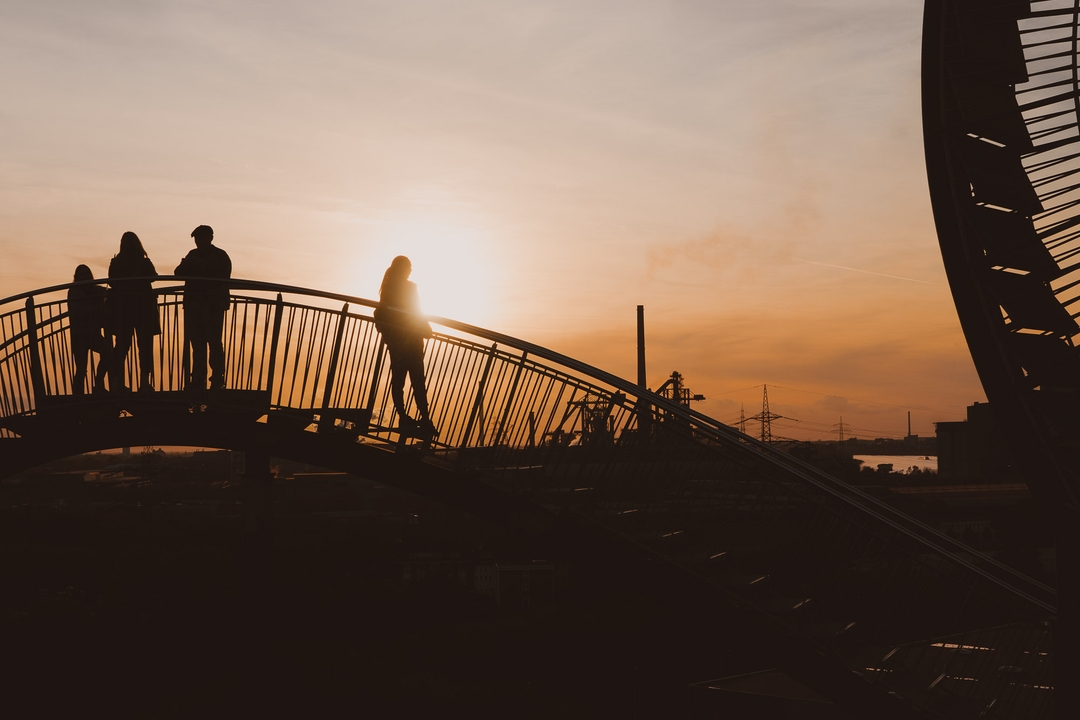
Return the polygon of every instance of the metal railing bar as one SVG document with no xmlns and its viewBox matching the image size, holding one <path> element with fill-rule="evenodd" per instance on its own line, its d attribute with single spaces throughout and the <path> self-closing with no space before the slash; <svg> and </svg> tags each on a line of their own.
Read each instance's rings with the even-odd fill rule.
<svg viewBox="0 0 1080 720">
<path fill-rule="evenodd" d="M 283 308 L 283 303 L 279 292 L 278 297 L 273 304 L 273 333 L 270 337 L 270 357 L 267 369 L 267 392 L 273 396 L 274 371 L 278 368 L 278 341 L 281 337 L 281 319 Z M 278 394 L 279 406 L 281 403 L 281 393 Z M 287 355 L 288 351 L 287 345 L 288 340 L 286 340 L 286 347 L 285 352 Z"/>
<path fill-rule="evenodd" d="M 345 302 L 338 317 L 334 335 L 334 339 L 328 363 L 323 394 L 322 409 L 329 409 L 332 405 L 333 386 L 337 369 L 349 306 Z"/>
<path fill-rule="evenodd" d="M 461 447 L 466 446 L 471 438 L 472 432 L 478 413 L 482 413 L 482 408 L 485 388 L 492 363 L 494 359 L 498 342 L 492 344 L 479 382 L 477 388 L 476 395 L 472 410 L 461 441 Z"/>
<path fill-rule="evenodd" d="M 378 391 L 383 355 L 385 351 L 385 346 L 380 335 L 377 339 L 374 362 L 373 363 L 367 403 L 367 408 L 372 414 L 372 423 L 375 417 L 374 410 Z"/>
</svg>

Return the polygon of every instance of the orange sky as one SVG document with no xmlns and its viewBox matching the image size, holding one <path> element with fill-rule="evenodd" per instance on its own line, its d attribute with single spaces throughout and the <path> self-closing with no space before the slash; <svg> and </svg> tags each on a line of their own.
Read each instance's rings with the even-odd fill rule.
<svg viewBox="0 0 1080 720">
<path fill-rule="evenodd" d="M 188 235 L 195 224 L 212 224 L 238 276 L 299 284 L 372 297 L 390 257 L 410 254 L 426 310 L 514 334 L 634 378 L 634 305 L 646 304 L 651 385 L 677 368 L 708 399 L 699 409 L 726 421 L 760 409 L 761 383 L 769 383 L 773 411 L 801 420 L 779 432 L 799 438 L 823 437 L 840 415 L 863 437 L 904 433 L 908 406 L 917 433 L 932 434 L 932 421 L 959 419 L 966 404 L 983 397 L 956 319 L 936 244 L 922 162 L 918 85 L 920 4 L 904 0 L 771 0 L 754 3 L 679 1 L 455 2 L 8 2 L 0 6 L 0 192 L 0 295 L 70 279 L 75 264 L 86 261 L 100 276 L 125 230 L 138 232 L 160 272 L 169 271 L 192 245 Z"/>
</svg>

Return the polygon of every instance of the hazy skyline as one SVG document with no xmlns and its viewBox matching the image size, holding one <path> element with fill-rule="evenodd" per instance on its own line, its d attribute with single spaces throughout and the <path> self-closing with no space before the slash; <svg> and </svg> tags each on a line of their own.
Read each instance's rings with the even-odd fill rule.
<svg viewBox="0 0 1080 720">
<path fill-rule="evenodd" d="M 124 230 L 137 231 L 160 272 L 169 272 L 191 246 L 191 228 L 210 223 L 239 277 L 284 282 L 372 297 L 392 256 L 410 255 L 426 311 L 513 334 L 633 379 L 635 304 L 645 304 L 651 386 L 678 369 L 692 388 L 710 398 L 697 409 L 727 422 L 760 409 L 760 384 L 769 383 L 773 410 L 807 424 L 773 431 L 793 437 L 821 437 L 841 413 L 859 437 L 904 433 L 908 406 L 916 433 L 933 434 L 932 420 L 958 420 L 966 404 L 984 399 L 959 327 L 938 253 L 923 167 L 918 83 L 921 3 L 889 1 L 646 2 L 379 2 L 235 3 L 179 2 L 33 3 L 14 0 L 0 9 L 0 143 L 0 248 L 0 296 L 68 280 L 81 261 L 102 276 Z"/>
</svg>

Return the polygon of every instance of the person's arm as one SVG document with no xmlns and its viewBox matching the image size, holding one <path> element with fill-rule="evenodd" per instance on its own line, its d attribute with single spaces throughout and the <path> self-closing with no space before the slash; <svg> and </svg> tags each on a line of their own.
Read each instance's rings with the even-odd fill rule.
<svg viewBox="0 0 1080 720">
<path fill-rule="evenodd" d="M 84 303 L 80 302 L 79 289 L 75 288 L 69 288 L 67 292 L 67 297 L 69 320 L 70 326 L 73 332 L 82 326 L 82 319 L 84 315 Z"/>
<path fill-rule="evenodd" d="M 406 305 L 405 309 L 410 313 L 417 316 L 422 316 L 422 313 L 418 288 L 416 283 L 409 282 L 408 291 L 406 295 Z"/>
<path fill-rule="evenodd" d="M 432 337 L 432 330 L 430 324 L 423 315 L 420 302 L 418 287 L 415 283 L 410 283 L 408 298 L 409 305 L 408 310 L 410 314 L 412 326 L 420 337 L 425 338 Z"/>
<path fill-rule="evenodd" d="M 87 288 L 87 303 L 89 310 L 88 317 L 92 323 L 92 327 L 96 332 L 105 329 L 107 323 L 106 308 L 106 289 L 100 286 L 91 286 Z"/>
<path fill-rule="evenodd" d="M 190 253 L 184 257 L 174 271 L 174 275 L 179 276 L 186 276 L 190 274 Z"/>
<path fill-rule="evenodd" d="M 223 250 L 217 247 L 218 253 L 217 269 L 220 277 L 226 279 L 231 277 L 232 266 L 230 256 Z"/>
<path fill-rule="evenodd" d="M 157 276 L 158 274 L 154 265 L 151 260 L 147 257 L 146 259 L 145 257 L 146 276 Z"/>
</svg>

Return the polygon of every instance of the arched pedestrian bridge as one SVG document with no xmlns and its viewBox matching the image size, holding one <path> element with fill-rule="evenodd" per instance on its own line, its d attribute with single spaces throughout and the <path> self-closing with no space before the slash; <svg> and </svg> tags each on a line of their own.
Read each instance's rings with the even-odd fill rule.
<svg viewBox="0 0 1080 720">
<path fill-rule="evenodd" d="M 767 642 L 788 672 L 855 712 L 868 717 L 1048 717 L 1053 712 L 1049 621 L 1056 615 L 1054 591 L 977 554 L 865 494 L 731 428 L 605 372 L 528 342 L 449 320 L 431 317 L 437 331 L 424 348 L 432 417 L 441 434 L 430 445 L 399 435 L 389 392 L 389 359 L 372 319 L 372 300 L 266 283 L 231 280 L 231 306 L 225 318 L 226 389 L 196 398 L 184 392 L 183 287 L 176 278 L 158 278 L 156 288 L 162 330 L 153 360 L 155 392 L 73 393 L 66 285 L 23 293 L 0 302 L 0 476 L 52 459 L 102 448 L 156 444 L 226 447 L 306 461 L 361 474 L 495 518 L 571 551 L 614 553 L 719 614 L 736 613 Z"/>
</svg>

